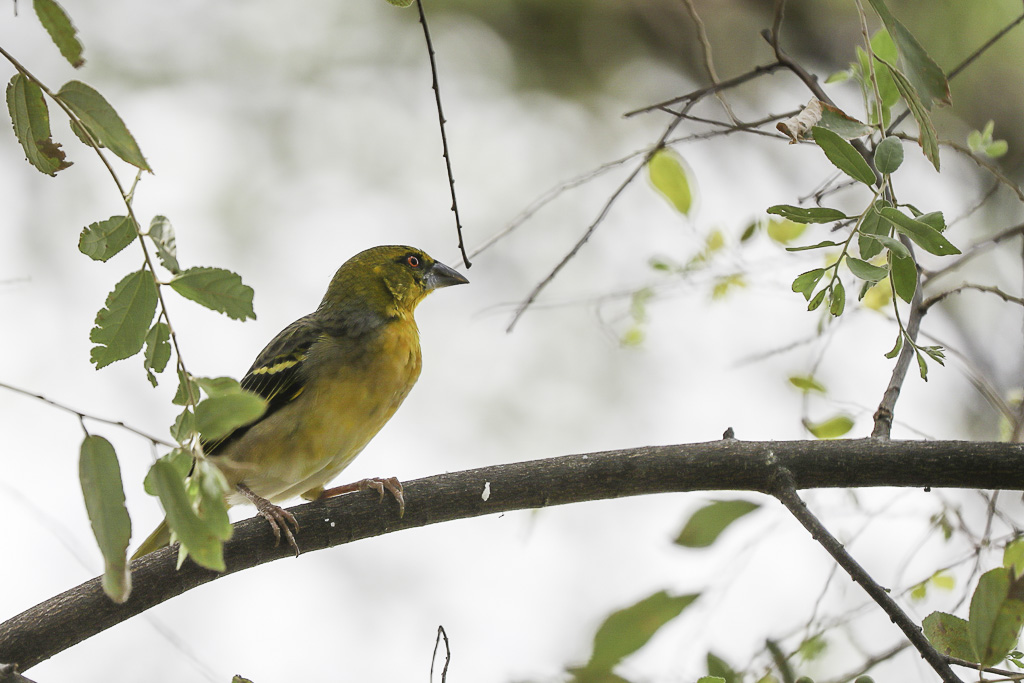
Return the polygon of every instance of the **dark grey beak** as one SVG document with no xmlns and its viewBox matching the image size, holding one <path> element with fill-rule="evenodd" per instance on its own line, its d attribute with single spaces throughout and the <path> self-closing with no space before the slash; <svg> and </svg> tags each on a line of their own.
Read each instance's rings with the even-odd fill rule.
<svg viewBox="0 0 1024 683">
<path fill-rule="evenodd" d="M 426 274 L 424 280 L 429 290 L 455 285 L 469 283 L 468 279 L 453 269 L 440 262 L 434 262 Z"/>
</svg>

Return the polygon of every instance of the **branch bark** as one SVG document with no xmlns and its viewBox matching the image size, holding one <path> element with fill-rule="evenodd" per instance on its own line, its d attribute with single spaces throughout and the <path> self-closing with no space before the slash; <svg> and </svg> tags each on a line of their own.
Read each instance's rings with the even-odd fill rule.
<svg viewBox="0 0 1024 683">
<path fill-rule="evenodd" d="M 714 442 L 637 448 L 538 460 L 437 475 L 404 483 L 407 506 L 405 517 L 398 518 L 396 502 L 386 498 L 382 504 L 374 492 L 352 494 L 290 508 L 302 527 L 296 538 L 303 552 L 311 552 L 382 534 L 458 519 L 515 510 L 655 493 L 720 490 L 743 490 L 774 494 L 779 468 L 789 470 L 795 489 L 889 486 L 924 488 L 932 487 L 1024 490 L 1024 444 L 947 441 L 890 441 L 874 439 L 832 441 L 744 442 L 728 439 Z M 290 546 L 275 546 L 271 530 L 261 518 L 236 523 L 234 536 L 225 546 L 226 573 L 218 574 L 188 562 L 179 570 L 175 569 L 176 547 L 163 549 L 132 563 L 134 592 L 124 605 L 113 604 L 102 592 L 99 577 L 64 592 L 0 624 L 0 662 L 23 671 L 80 642 L 192 588 L 264 563 L 293 555 Z"/>
</svg>

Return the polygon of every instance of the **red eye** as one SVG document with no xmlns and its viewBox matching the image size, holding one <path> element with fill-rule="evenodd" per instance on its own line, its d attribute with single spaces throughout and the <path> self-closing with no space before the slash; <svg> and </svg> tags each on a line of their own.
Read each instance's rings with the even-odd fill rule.
<svg viewBox="0 0 1024 683">
<path fill-rule="evenodd" d="M 414 255 L 409 255 L 406 259 L 407 265 L 411 268 L 419 268 L 421 263 L 418 257 Z"/>
</svg>

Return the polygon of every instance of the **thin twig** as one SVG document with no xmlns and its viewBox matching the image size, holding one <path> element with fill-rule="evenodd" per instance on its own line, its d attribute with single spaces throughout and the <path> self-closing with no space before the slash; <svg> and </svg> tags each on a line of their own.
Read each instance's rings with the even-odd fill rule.
<svg viewBox="0 0 1024 683">
<path fill-rule="evenodd" d="M 437 651 L 443 637 L 445 649 L 445 659 L 443 668 L 441 674 L 441 683 L 445 683 L 447 679 L 447 674 L 451 658 L 451 653 L 449 639 L 443 625 L 439 625 L 435 642 L 435 645 L 431 660 L 430 675 L 429 680 L 433 683 L 434 668 L 437 656 Z"/>
<path fill-rule="evenodd" d="M 445 127 L 446 120 L 443 113 L 435 56 L 424 11 L 421 0 L 416 0 L 417 7 L 428 52 L 432 78 L 432 88 L 434 92 L 443 148 L 443 156 L 445 161 L 452 200 L 451 209 L 455 217 L 458 239 L 458 245 L 465 265 L 467 269 L 472 265 L 467 254 L 464 244 L 462 227 L 456 198 L 455 183 Z"/>
<path fill-rule="evenodd" d="M 708 77 L 712 84 L 718 84 L 719 80 L 714 64 L 711 45 L 704 23 L 696 9 L 692 0 L 682 0 L 689 14 L 697 29 L 698 39 L 702 47 L 704 64 Z M 717 91 L 715 94 L 733 125 L 738 122 L 736 117 L 722 91 Z"/>
<path fill-rule="evenodd" d="M 946 660 L 951 664 L 972 669 L 974 671 L 997 674 L 1005 677 L 1009 680 L 1017 681 L 1024 680 L 1024 673 L 1014 672 L 1008 670 L 991 667 L 981 667 L 976 663 L 950 656 L 945 656 Z"/>
<path fill-rule="evenodd" d="M 710 94 L 714 94 L 723 90 L 732 88 L 759 77 L 765 74 L 773 72 L 786 67 L 777 61 L 767 64 L 755 67 L 750 71 L 719 83 L 695 90 L 687 94 L 627 112 L 622 117 L 629 118 L 644 113 L 660 110 L 665 111 L 669 106 L 688 103 L 699 100 Z"/>
<path fill-rule="evenodd" d="M 938 303 L 951 295 L 960 293 L 966 290 L 971 290 L 995 294 L 1008 303 L 1014 303 L 1018 305 L 1024 306 L 1024 298 L 1011 295 L 1004 292 L 997 287 L 971 283 L 965 283 L 953 289 L 945 291 L 928 298 L 921 303 L 921 307 L 925 312 L 932 306 Z"/>
<path fill-rule="evenodd" d="M 878 583 L 864 570 L 843 546 L 809 510 L 796 492 L 793 476 L 787 469 L 779 467 L 774 495 L 808 531 L 811 535 L 833 558 L 868 594 L 900 629 L 945 683 L 963 683 L 952 671 L 946 661 L 929 642 L 921 630 Z"/>
<path fill-rule="evenodd" d="M 940 269 L 927 273 L 926 281 L 930 282 L 958 268 L 968 261 L 988 251 L 1003 241 L 1024 234 L 1024 222 L 1004 230 L 971 246 L 955 261 Z"/>
</svg>

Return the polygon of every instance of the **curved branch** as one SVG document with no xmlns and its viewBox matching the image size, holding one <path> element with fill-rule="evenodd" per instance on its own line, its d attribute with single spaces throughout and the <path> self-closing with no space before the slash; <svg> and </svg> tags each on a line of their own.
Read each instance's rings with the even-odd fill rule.
<svg viewBox="0 0 1024 683">
<path fill-rule="evenodd" d="M 290 508 L 302 527 L 296 538 L 303 552 L 311 552 L 378 535 L 452 520 L 510 511 L 645 494 L 707 490 L 740 490 L 773 493 L 779 467 L 790 471 L 796 489 L 886 486 L 1024 490 L 1024 444 L 946 441 L 890 441 L 874 439 L 831 441 L 744 442 L 728 439 L 714 442 L 637 448 L 516 463 L 438 475 L 404 483 L 407 513 L 399 519 L 395 501 L 380 502 L 372 491 L 347 495 Z M 22 672 L 66 649 L 177 595 L 235 572 L 293 555 L 290 546 L 276 545 L 267 523 L 257 517 L 236 524 L 234 536 L 223 548 L 227 571 L 221 574 L 188 563 L 176 571 L 176 548 L 164 548 L 132 564 L 134 590 L 128 602 L 117 606 L 104 595 L 98 577 L 54 597 L 0 624 L 0 663 L 13 664 Z"/>
</svg>

